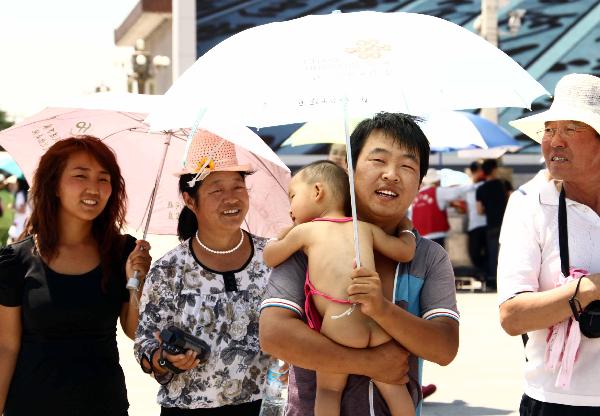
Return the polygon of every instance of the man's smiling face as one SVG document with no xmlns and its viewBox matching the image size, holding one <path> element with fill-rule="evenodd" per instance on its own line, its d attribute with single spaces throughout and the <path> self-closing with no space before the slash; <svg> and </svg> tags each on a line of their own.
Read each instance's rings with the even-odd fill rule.
<svg viewBox="0 0 600 416">
<path fill-rule="evenodd" d="M 358 158 L 355 169 L 355 187 L 358 215 L 362 220 L 373 223 L 389 231 L 394 229 L 405 215 L 408 208 L 417 194 L 420 182 L 420 161 L 418 155 L 403 148 L 397 141 L 378 130 L 374 130 L 367 138 Z"/>
</svg>

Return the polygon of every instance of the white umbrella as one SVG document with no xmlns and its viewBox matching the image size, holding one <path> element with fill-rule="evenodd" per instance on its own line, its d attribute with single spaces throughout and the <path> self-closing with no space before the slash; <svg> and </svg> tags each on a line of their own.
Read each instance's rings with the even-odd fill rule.
<svg viewBox="0 0 600 416">
<path fill-rule="evenodd" d="M 225 40 L 206 53 L 176 81 L 166 94 L 166 102 L 147 118 L 151 128 L 160 130 L 192 125 L 203 107 L 219 108 L 246 125 L 260 127 L 309 121 L 332 113 L 339 115 L 343 101 L 347 100 L 351 111 L 363 113 L 384 110 L 420 114 L 439 109 L 463 109 L 487 107 L 529 107 L 534 99 L 548 92 L 510 57 L 483 39 L 463 27 L 436 17 L 411 13 L 366 12 L 313 15 L 289 21 L 272 23 L 245 30 Z"/>
<path fill-rule="evenodd" d="M 268 24 L 246 30 L 225 40 L 206 53 L 174 83 L 165 96 L 165 103 L 145 120 L 155 129 L 159 130 L 191 125 L 207 108 L 228 114 L 249 126 L 260 127 L 301 122 L 337 115 L 348 120 L 349 114 L 362 114 L 383 110 L 419 114 L 441 109 L 462 109 L 486 107 L 529 107 L 534 99 L 548 92 L 510 57 L 478 36 L 456 24 L 431 16 L 407 13 L 355 12 L 308 16 L 289 21 Z M 352 164 L 348 162 L 353 213 L 355 219 Z M 349 129 L 346 121 L 346 137 Z"/>
</svg>

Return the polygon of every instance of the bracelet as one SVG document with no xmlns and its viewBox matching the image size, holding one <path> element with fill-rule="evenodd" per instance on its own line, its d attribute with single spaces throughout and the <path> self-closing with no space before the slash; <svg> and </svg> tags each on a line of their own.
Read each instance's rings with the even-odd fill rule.
<svg viewBox="0 0 600 416">
<path fill-rule="evenodd" d="M 150 354 L 142 354 L 142 357 L 140 361 L 140 364 L 143 372 L 147 374 L 152 374 L 156 371 L 155 370 L 153 363 L 153 357 L 155 353 L 159 348 L 157 347 L 150 352 Z M 143 364 L 143 362 L 144 358 L 147 362 L 148 360 L 149 366 L 151 368 L 147 369 Z"/>
<path fill-rule="evenodd" d="M 407 233 L 411 235 L 412 235 L 412 237 L 416 239 L 416 237 L 415 233 L 411 230 L 405 229 L 407 230 L 401 230 L 400 233 Z"/>
<path fill-rule="evenodd" d="M 582 277 L 581 276 L 578 280 L 575 291 L 573 295 L 568 301 L 570 307 L 574 318 L 577 322 L 579 319 L 579 317 L 583 310 L 579 301 L 576 297 L 579 291 L 579 287 L 582 279 L 584 278 Z"/>
</svg>

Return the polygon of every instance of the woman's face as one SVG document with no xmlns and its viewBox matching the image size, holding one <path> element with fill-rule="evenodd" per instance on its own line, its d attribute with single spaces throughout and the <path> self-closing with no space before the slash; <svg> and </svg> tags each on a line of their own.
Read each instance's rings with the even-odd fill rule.
<svg viewBox="0 0 600 416">
<path fill-rule="evenodd" d="M 238 230 L 247 214 L 249 207 L 249 197 L 244 178 L 237 172 L 213 172 L 206 177 L 199 189 L 198 194 L 198 198 L 192 209 L 196 215 L 198 221 L 199 229 L 203 227 L 234 231 Z"/>
<path fill-rule="evenodd" d="M 58 183 L 57 196 L 60 202 L 59 215 L 78 219 L 84 221 L 92 221 L 101 214 L 106 206 L 112 192 L 111 177 L 107 170 L 99 164 L 97 160 L 86 152 L 78 152 L 70 155 L 67 161 Z"/>
<path fill-rule="evenodd" d="M 328 156 L 328 160 L 332 162 L 346 170 L 347 168 L 347 163 L 346 146 L 343 144 L 332 144 Z"/>
</svg>

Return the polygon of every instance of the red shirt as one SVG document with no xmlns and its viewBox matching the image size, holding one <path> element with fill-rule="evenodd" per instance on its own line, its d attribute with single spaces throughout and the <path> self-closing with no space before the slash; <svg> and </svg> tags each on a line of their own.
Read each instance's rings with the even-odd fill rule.
<svg viewBox="0 0 600 416">
<path fill-rule="evenodd" d="M 432 233 L 441 232 L 447 232 L 450 228 L 445 210 L 440 210 L 437 201 L 435 187 L 428 187 L 418 193 L 413 203 L 412 216 L 412 220 L 415 227 L 422 236 L 426 236 Z"/>
</svg>

